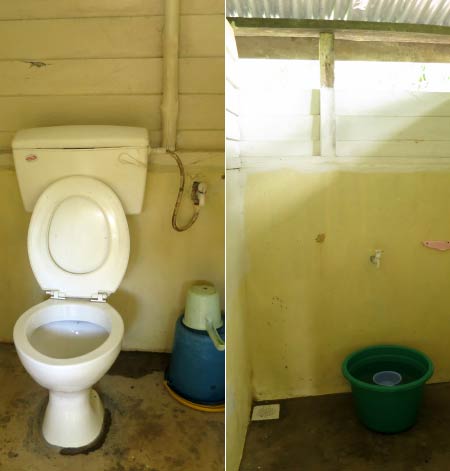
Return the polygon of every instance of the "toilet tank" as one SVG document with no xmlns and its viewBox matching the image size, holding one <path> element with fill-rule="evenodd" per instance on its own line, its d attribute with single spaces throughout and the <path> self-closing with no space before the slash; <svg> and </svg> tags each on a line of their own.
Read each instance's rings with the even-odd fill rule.
<svg viewBox="0 0 450 471">
<path fill-rule="evenodd" d="M 147 129 L 135 127 L 88 125 L 85 126 L 61 126 L 34 128 L 17 131 L 12 143 L 14 162 L 21 195 L 26 211 L 33 211 L 34 206 L 41 193 L 53 182 L 64 177 L 75 175 L 91 176 L 108 185 L 118 195 L 126 214 L 139 214 L 142 210 L 147 173 L 149 146 Z"/>
</svg>

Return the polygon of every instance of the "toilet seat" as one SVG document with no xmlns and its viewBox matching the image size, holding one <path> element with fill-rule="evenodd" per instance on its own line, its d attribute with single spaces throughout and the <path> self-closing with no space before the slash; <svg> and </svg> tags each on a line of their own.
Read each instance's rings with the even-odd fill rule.
<svg viewBox="0 0 450 471">
<path fill-rule="evenodd" d="M 81 176 L 70 176 L 57 181 L 49 186 L 41 195 L 34 208 L 28 232 L 28 253 L 33 272 L 41 288 L 57 299 L 82 298 L 104 302 L 109 294 L 116 291 L 125 273 L 129 258 L 129 233 L 126 217 L 120 201 L 116 195 L 107 185 L 93 178 Z"/>
</svg>

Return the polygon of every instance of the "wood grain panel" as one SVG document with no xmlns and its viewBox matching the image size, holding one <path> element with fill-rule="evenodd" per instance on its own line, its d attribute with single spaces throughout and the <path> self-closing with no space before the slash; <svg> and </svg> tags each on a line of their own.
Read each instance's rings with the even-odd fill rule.
<svg viewBox="0 0 450 471">
<path fill-rule="evenodd" d="M 107 17 L 128 16 L 164 15 L 164 5 L 163 0 L 94 0 L 73 0 L 69 1 L 53 0 L 15 0 L 13 1 L 4 1 L 0 3 L 0 19 L 5 20 L 32 19 L 71 18 Z"/>
<path fill-rule="evenodd" d="M 320 142 L 311 140 L 307 141 L 283 141 L 279 142 L 269 141 L 240 141 L 241 156 L 246 157 L 285 157 L 306 156 L 310 157 L 319 155 L 320 151 Z"/>
<path fill-rule="evenodd" d="M 220 15 L 223 19 L 225 12 L 225 2 L 222 0 L 182 0 L 180 3 L 180 10 L 182 15 Z"/>
<path fill-rule="evenodd" d="M 225 103 L 226 109 L 236 115 L 240 114 L 241 99 L 241 95 L 238 89 L 233 86 L 227 79 L 225 85 L 226 95 L 226 99 Z"/>
<path fill-rule="evenodd" d="M 152 130 L 160 129 L 160 105 L 161 97 L 157 95 L 120 95 L 116 96 L 55 96 L 33 97 L 0 97 L 0 130 L 5 131 L 14 131 L 18 129 L 29 127 L 71 124 L 111 124 L 135 126 L 142 126 Z M 223 95 L 181 95 L 180 100 L 180 129 L 219 130 L 224 128 L 223 103 Z"/>
<path fill-rule="evenodd" d="M 123 17 L 45 20 L 3 21 L 0 30 L 0 58 L 5 59 L 37 60 L 46 59 L 90 58 L 155 57 L 161 57 L 163 16 L 149 16 L 147 17 Z M 223 37 L 223 17 L 219 15 L 198 15 L 196 16 L 182 16 L 180 22 L 180 57 L 224 57 Z"/>
<path fill-rule="evenodd" d="M 336 115 L 345 116 L 450 116 L 450 93 L 428 92 L 389 91 L 359 90 L 336 90 L 335 96 L 336 104 Z"/>
<path fill-rule="evenodd" d="M 230 139 L 236 141 L 240 141 L 240 130 L 239 121 L 238 117 L 227 110 L 225 114 L 225 123 L 226 121 L 225 130 L 225 135 L 226 139 Z"/>
<path fill-rule="evenodd" d="M 32 19 L 55 18 L 75 18 L 109 16 L 141 16 L 164 15 L 164 0 L 94 0 L 73 0 L 69 1 L 53 0 L 15 0 L 0 2 L 0 19 Z M 184 0 L 180 2 L 181 15 L 194 15 L 224 14 L 224 2 L 220 0 Z"/>
<path fill-rule="evenodd" d="M 133 17 L 42 20 L 8 21 L 1 22 L 0 35 L 0 58 L 5 59 L 35 60 L 48 59 L 93 58 L 150 57 L 162 57 L 162 38 L 163 16 L 153 17 Z"/>
<path fill-rule="evenodd" d="M 337 157 L 358 157 L 381 158 L 389 157 L 420 158 L 443 158 L 450 157 L 450 141 L 357 141 L 337 141 Z"/>
<path fill-rule="evenodd" d="M 199 15 L 194 16 L 182 16 L 180 23 L 180 57 L 224 57 L 224 17 L 221 15 L 209 15 L 205 16 Z"/>
<path fill-rule="evenodd" d="M 134 59 L 120 59 L 95 59 L 51 60 L 38 66 L 26 61 L 0 61 L 0 96 L 21 95 L 77 95 L 100 94 L 158 94 L 162 92 L 162 58 Z M 224 60 L 219 58 L 189 58 L 180 60 L 180 93 L 197 94 L 217 94 L 224 93 Z"/>
<path fill-rule="evenodd" d="M 180 59 L 180 82 L 179 87 L 181 93 L 212 94 L 224 94 L 224 83 L 225 65 L 223 56 L 215 58 L 184 58 Z"/>
<path fill-rule="evenodd" d="M 229 139 L 226 139 L 225 144 L 225 148 L 226 156 L 227 160 L 234 159 L 238 158 L 240 155 L 240 142 Z"/>
<path fill-rule="evenodd" d="M 179 112 L 178 129 L 183 130 L 192 130 L 196 129 L 203 130 L 224 130 L 224 95 L 181 95 L 179 98 Z"/>
<path fill-rule="evenodd" d="M 142 126 L 152 130 L 158 130 L 160 126 L 160 97 L 156 95 L 137 96 L 82 96 L 4 97 L 0 98 L 0 130 L 5 131 L 13 131 L 28 127 L 79 124 L 103 124 L 137 126 Z"/>
<path fill-rule="evenodd" d="M 87 59 L 65 60 L 49 60 L 44 65 L 36 66 L 26 61 L 0 61 L 0 96 L 21 95 L 75 95 L 140 94 L 158 94 L 162 92 L 162 59 L 156 58 L 154 59 Z M 189 88 L 189 84 L 184 83 L 184 88 Z"/>
<path fill-rule="evenodd" d="M 395 117 L 337 116 L 337 132 L 336 130 L 337 141 L 389 141 L 410 140 L 443 141 L 450 140 L 450 117 Z"/>
<path fill-rule="evenodd" d="M 318 140 L 319 136 L 319 118 L 316 116 L 262 116 L 257 119 L 253 116 L 244 115 L 240 117 L 241 135 L 242 140 L 279 141 L 304 140 L 302 141 Z"/>
<path fill-rule="evenodd" d="M 241 113 L 258 116 L 262 114 L 281 114 L 285 115 L 289 114 L 296 115 L 319 115 L 320 111 L 320 95 L 319 90 L 304 90 L 298 89 L 290 90 L 288 95 L 285 90 L 280 89 L 267 91 L 259 90 L 256 84 L 254 90 L 241 89 Z"/>
<path fill-rule="evenodd" d="M 190 131 L 186 130 L 177 132 L 177 145 L 180 150 L 224 150 L 224 130 L 212 130 L 206 131 L 192 130 Z"/>
<path fill-rule="evenodd" d="M 240 76 L 239 67 L 239 63 L 230 56 L 228 49 L 227 48 L 225 58 L 225 76 L 226 80 L 230 82 L 235 88 L 239 88 L 239 74 Z"/>
</svg>

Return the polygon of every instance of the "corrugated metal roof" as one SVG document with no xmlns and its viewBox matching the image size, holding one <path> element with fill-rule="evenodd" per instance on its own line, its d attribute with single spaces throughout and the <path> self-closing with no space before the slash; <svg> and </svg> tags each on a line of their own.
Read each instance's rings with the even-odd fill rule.
<svg viewBox="0 0 450 471">
<path fill-rule="evenodd" d="M 226 0 L 227 8 L 227 16 L 232 17 L 259 18 L 278 18 L 301 19 L 362 21 L 397 23 L 422 24 L 450 26 L 450 0 Z"/>
</svg>

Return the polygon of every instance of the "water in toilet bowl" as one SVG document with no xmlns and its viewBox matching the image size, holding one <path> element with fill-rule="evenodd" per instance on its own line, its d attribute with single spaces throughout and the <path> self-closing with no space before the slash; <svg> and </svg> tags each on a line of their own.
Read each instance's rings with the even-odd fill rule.
<svg viewBox="0 0 450 471">
<path fill-rule="evenodd" d="M 97 348 L 107 339 L 109 335 L 108 331 L 101 326 L 85 321 L 73 321 L 66 320 L 52 322 L 41 326 L 32 333 L 29 339 L 32 346 L 41 353 L 47 356 L 54 358 L 64 359 L 77 357 L 85 354 Z"/>
</svg>

